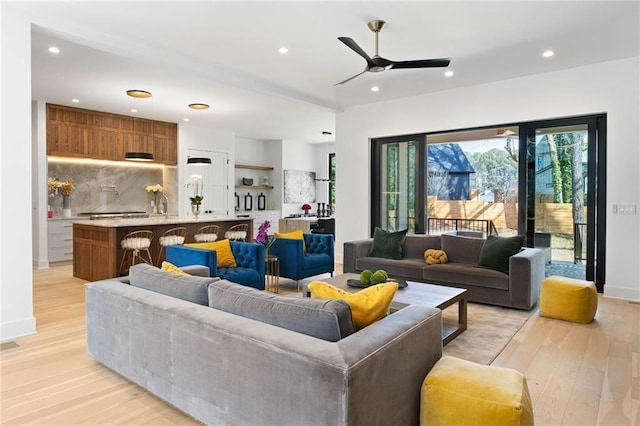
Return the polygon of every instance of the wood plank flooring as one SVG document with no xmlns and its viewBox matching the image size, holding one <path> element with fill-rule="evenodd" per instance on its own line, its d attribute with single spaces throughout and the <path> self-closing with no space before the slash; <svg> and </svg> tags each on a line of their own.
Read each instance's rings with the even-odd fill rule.
<svg viewBox="0 0 640 426">
<path fill-rule="evenodd" d="M 37 334 L 18 339 L 13 343 L 3 344 L 0 353 L 0 422 L 9 425 L 36 425 L 177 424 L 186 425 L 198 422 L 93 360 L 86 354 L 85 333 L 84 281 L 72 277 L 71 264 L 34 271 L 34 312 L 37 319 Z M 499 355 L 492 365 L 514 368 L 525 374 L 531 394 L 536 425 L 640 425 L 640 304 L 600 297 L 596 322 L 588 325 L 574 324 L 540 317 L 535 313 Z M 295 284 L 284 284 L 283 293 L 293 289 Z"/>
</svg>

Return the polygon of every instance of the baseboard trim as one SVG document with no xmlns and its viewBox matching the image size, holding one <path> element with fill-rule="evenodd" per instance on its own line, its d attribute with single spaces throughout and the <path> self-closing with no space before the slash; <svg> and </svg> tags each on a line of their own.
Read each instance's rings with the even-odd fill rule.
<svg viewBox="0 0 640 426">
<path fill-rule="evenodd" d="M 605 297 L 628 300 L 632 301 L 636 301 L 640 302 L 640 289 L 636 288 L 636 289 L 625 287 L 613 286 L 605 283 L 604 289 L 604 293 Z"/>
<path fill-rule="evenodd" d="M 50 265 L 48 260 L 43 260 L 33 259 L 32 263 L 32 267 L 35 269 L 48 269 Z"/>
<path fill-rule="evenodd" d="M 13 340 L 17 338 L 37 333 L 36 332 L 36 321 L 35 317 L 30 317 L 25 319 L 0 324 L 0 343 Z"/>
</svg>

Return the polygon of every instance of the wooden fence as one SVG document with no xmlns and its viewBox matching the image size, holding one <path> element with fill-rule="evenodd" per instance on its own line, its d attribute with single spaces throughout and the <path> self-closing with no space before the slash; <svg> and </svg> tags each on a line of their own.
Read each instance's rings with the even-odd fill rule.
<svg viewBox="0 0 640 426">
<path fill-rule="evenodd" d="M 429 206 L 429 216 L 437 218 L 452 218 L 475 219 L 492 220 L 498 230 L 503 229 L 517 229 L 517 219 L 518 203 L 491 203 L 484 201 L 434 200 L 429 196 Z M 573 235 L 574 229 L 573 217 L 571 204 L 546 203 L 536 203 L 536 231 L 557 234 Z"/>
</svg>

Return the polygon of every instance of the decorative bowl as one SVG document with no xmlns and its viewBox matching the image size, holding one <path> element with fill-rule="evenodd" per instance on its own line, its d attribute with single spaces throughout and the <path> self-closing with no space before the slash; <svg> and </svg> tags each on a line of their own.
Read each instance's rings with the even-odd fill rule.
<svg viewBox="0 0 640 426">
<path fill-rule="evenodd" d="M 253 178 L 247 178 L 243 177 L 242 180 L 242 184 L 246 186 L 250 186 L 253 185 Z"/>
</svg>

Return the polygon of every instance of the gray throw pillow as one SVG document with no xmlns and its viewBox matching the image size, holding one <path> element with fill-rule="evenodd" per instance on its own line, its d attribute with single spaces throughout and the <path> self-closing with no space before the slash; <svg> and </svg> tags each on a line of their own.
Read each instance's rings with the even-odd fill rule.
<svg viewBox="0 0 640 426">
<path fill-rule="evenodd" d="M 281 296 L 230 282 L 222 279 L 210 286 L 208 290 L 210 307 L 315 337 L 325 340 L 335 342 L 355 332 L 349 305 L 344 300 L 327 300 Z"/>
<path fill-rule="evenodd" d="M 483 238 L 478 238 L 447 234 L 441 234 L 441 248 L 447 255 L 449 262 L 457 262 L 476 265 L 480 256 L 481 251 L 485 241 Z"/>
<path fill-rule="evenodd" d="M 380 228 L 376 228 L 374 232 L 373 243 L 369 257 L 385 258 L 398 260 L 402 258 L 402 247 L 408 230 L 406 229 L 395 232 L 390 232 Z"/>
<path fill-rule="evenodd" d="M 481 250 L 478 266 L 484 268 L 491 269 L 509 274 L 509 263 L 510 257 L 518 253 L 521 249 L 524 243 L 524 236 L 503 237 L 493 236 L 489 235 Z"/>
<path fill-rule="evenodd" d="M 210 283 L 220 280 L 218 277 L 205 277 L 184 275 L 180 275 L 164 271 L 154 266 L 143 263 L 131 266 L 129 278 L 131 285 L 180 299 L 207 306 L 208 304 L 208 295 L 207 288 Z"/>
</svg>

